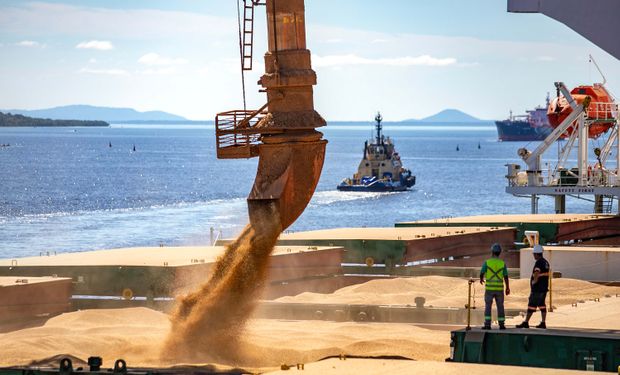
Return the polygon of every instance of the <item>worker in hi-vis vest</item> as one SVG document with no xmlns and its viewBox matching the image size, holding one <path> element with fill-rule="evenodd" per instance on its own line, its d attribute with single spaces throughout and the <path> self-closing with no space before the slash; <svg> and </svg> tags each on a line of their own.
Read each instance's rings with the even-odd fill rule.
<svg viewBox="0 0 620 375">
<path fill-rule="evenodd" d="M 506 286 L 505 291 L 506 296 L 510 294 L 508 274 L 507 268 L 504 261 L 499 258 L 502 250 L 500 244 L 496 243 L 491 246 L 492 257 L 486 260 L 483 265 L 480 274 L 480 283 L 485 284 L 485 320 L 483 329 L 491 330 L 491 315 L 493 300 L 496 302 L 499 327 L 502 331 L 505 327 L 504 294 L 504 281 Z"/>
</svg>

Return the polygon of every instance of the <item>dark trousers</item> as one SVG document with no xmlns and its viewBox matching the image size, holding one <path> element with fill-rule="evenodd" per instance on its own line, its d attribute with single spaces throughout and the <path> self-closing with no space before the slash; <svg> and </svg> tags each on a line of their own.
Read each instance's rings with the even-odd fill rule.
<svg viewBox="0 0 620 375">
<path fill-rule="evenodd" d="M 497 306 L 498 322 L 503 324 L 505 320 L 504 301 L 504 291 L 491 291 L 485 290 L 485 323 L 490 324 L 492 314 L 491 312 L 494 298 Z"/>
<path fill-rule="evenodd" d="M 546 291 L 542 292 L 539 292 L 531 291 L 528 302 L 528 310 L 535 311 L 536 311 L 537 308 L 541 310 L 546 310 L 546 297 L 547 293 Z"/>
</svg>

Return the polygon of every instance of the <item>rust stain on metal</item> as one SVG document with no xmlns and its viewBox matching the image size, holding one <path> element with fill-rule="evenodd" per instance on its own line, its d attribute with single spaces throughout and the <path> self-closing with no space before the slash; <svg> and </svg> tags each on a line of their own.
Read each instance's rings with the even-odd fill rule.
<svg viewBox="0 0 620 375">
<path fill-rule="evenodd" d="M 314 129 L 327 125 L 325 120 L 314 109 L 312 86 L 316 84 L 316 74 L 311 67 L 311 55 L 306 45 L 304 0 L 275 1 L 267 0 L 266 6 L 269 48 L 264 57 L 265 73 L 259 81 L 267 95 L 267 104 L 257 111 L 231 111 L 218 114 L 216 120 L 217 152 L 219 158 L 237 158 L 260 157 L 256 179 L 248 198 L 250 218 L 255 204 L 262 201 L 276 201 L 280 214 L 282 229 L 289 227 L 304 210 L 313 194 L 319 179 L 325 155 L 326 140 L 322 139 L 322 134 Z"/>
</svg>

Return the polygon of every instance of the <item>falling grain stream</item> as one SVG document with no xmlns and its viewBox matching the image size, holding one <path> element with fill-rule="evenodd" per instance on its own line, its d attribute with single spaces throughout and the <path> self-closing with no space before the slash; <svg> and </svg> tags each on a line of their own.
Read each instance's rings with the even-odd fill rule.
<svg viewBox="0 0 620 375">
<path fill-rule="evenodd" d="M 246 321 L 250 318 L 265 282 L 271 252 L 281 231 L 280 216 L 274 203 L 266 203 L 261 206 L 256 215 L 252 215 L 251 222 L 233 243 L 228 246 L 223 256 L 218 260 L 208 281 L 197 290 L 181 299 L 171 317 L 171 329 L 161 353 L 163 361 L 204 363 L 209 362 L 242 364 L 251 361 L 253 356 L 248 343 L 243 342 L 243 333 Z"/>
</svg>

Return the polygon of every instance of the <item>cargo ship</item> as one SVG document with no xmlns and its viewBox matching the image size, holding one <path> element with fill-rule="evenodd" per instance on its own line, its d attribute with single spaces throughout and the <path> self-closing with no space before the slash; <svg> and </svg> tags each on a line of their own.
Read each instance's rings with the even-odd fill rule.
<svg viewBox="0 0 620 375">
<path fill-rule="evenodd" d="M 379 112 L 375 118 L 376 123 L 375 127 L 376 133 L 376 138 L 365 142 L 363 156 L 357 171 L 352 178 L 345 178 L 336 188 L 341 191 L 356 191 L 381 192 L 404 191 L 415 185 L 416 178 L 409 170 L 403 167 L 400 155 L 396 152 L 392 138 L 383 136 L 381 123 L 383 119 Z"/>
<path fill-rule="evenodd" d="M 497 128 L 499 141 L 532 141 L 543 140 L 551 133 L 553 129 L 549 122 L 547 115 L 547 111 L 550 101 L 549 94 L 547 94 L 546 103 L 545 107 L 538 106 L 533 110 L 526 111 L 527 114 L 523 115 L 513 116 L 511 110 L 509 119 L 495 122 Z"/>
</svg>

